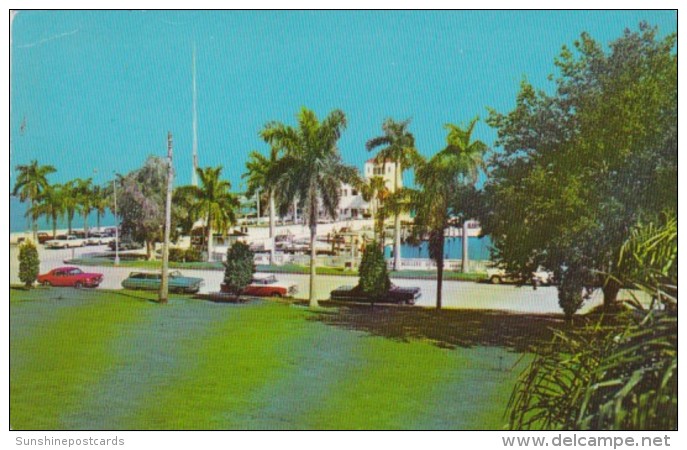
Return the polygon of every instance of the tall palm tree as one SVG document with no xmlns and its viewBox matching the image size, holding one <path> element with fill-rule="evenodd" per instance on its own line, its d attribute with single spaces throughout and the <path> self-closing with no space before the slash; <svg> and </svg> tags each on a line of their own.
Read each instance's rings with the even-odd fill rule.
<svg viewBox="0 0 687 450">
<path fill-rule="evenodd" d="M 207 235 L 207 242 L 208 260 L 211 260 L 213 247 L 212 236 L 215 229 L 223 233 L 228 229 L 228 227 L 236 222 L 235 211 L 239 206 L 239 200 L 230 192 L 231 186 L 229 181 L 219 179 L 222 170 L 222 166 L 214 167 L 198 168 L 197 173 L 201 185 L 195 188 L 195 194 L 197 201 L 193 207 L 192 213 L 197 217 L 201 217 L 205 220 Z"/>
<path fill-rule="evenodd" d="M 275 191 L 277 180 L 277 176 L 276 169 L 279 158 L 279 151 L 272 146 L 269 158 L 255 151 L 249 155 L 249 160 L 246 164 L 247 172 L 241 176 L 247 179 L 247 197 L 254 195 L 258 190 L 262 189 L 267 192 L 269 207 L 269 236 L 271 241 L 270 260 L 270 264 L 274 263 L 275 250 L 274 246 L 275 224 Z"/>
<path fill-rule="evenodd" d="M 83 179 L 77 178 L 75 182 L 76 201 L 83 216 L 84 221 L 83 225 L 85 236 L 88 239 L 88 217 L 93 209 L 93 199 L 94 199 L 92 178 Z"/>
<path fill-rule="evenodd" d="M 419 189 L 411 192 L 412 203 L 415 211 L 414 226 L 414 232 L 424 236 L 429 236 L 429 257 L 435 261 L 437 268 L 436 307 L 441 310 L 442 302 L 442 294 L 444 259 L 445 230 L 449 225 L 451 217 L 450 207 L 452 203 L 456 185 L 454 181 L 450 158 L 445 155 L 437 154 L 426 163 L 416 169 L 415 179 Z"/>
<path fill-rule="evenodd" d="M 413 135 L 408 131 L 410 119 L 398 122 L 388 117 L 382 124 L 383 135 L 370 139 L 366 144 L 367 151 L 371 151 L 380 148 L 374 161 L 378 164 L 383 164 L 388 161 L 393 162 L 395 167 L 394 192 L 398 191 L 402 184 L 402 179 L 403 171 L 418 164 L 421 158 L 415 146 L 415 140 Z M 400 248 L 401 246 L 401 229 L 400 214 L 395 214 L 394 219 L 394 270 L 400 270 L 401 262 Z"/>
<path fill-rule="evenodd" d="M 310 229 L 310 288 L 309 299 L 310 307 L 317 307 L 315 295 L 316 265 L 316 251 L 315 244 L 317 232 L 317 224 L 320 208 L 324 209 L 332 218 L 336 218 L 340 196 L 341 183 L 354 180 L 357 175 L 356 169 L 343 163 L 337 144 L 342 132 L 346 128 L 347 122 L 344 113 L 339 110 L 334 110 L 320 122 L 314 112 L 303 107 L 297 116 L 298 124 L 296 128 L 276 122 L 269 123 L 262 132 L 262 137 L 276 148 L 286 153 L 277 164 L 278 181 L 277 200 L 282 211 L 288 207 L 294 198 L 298 198 L 304 214 L 304 218 Z"/>
<path fill-rule="evenodd" d="M 37 218 L 35 208 L 40 196 L 50 185 L 46 176 L 57 171 L 52 165 L 39 166 L 37 160 L 32 160 L 30 164 L 26 165 L 19 165 L 15 168 L 20 172 L 11 195 L 18 195 L 21 202 L 30 201 L 31 205 L 27 211 L 26 216 L 31 218 L 33 235 L 34 241 L 37 241 Z"/>
<path fill-rule="evenodd" d="M 477 116 L 464 128 L 454 124 L 447 124 L 444 126 L 448 131 L 446 140 L 448 145 L 439 153 L 449 157 L 452 173 L 460 184 L 475 186 L 478 180 L 480 170 L 485 170 L 484 155 L 488 148 L 486 144 L 479 140 L 472 140 L 472 135 L 475 126 L 479 119 Z M 461 268 L 462 272 L 467 272 L 469 261 L 468 253 L 469 247 L 468 230 L 467 225 L 469 217 L 463 217 L 462 224 L 462 255 Z"/>
<path fill-rule="evenodd" d="M 39 197 L 39 202 L 30 208 L 29 215 L 39 217 L 44 216 L 50 220 L 52 224 L 52 235 L 54 239 L 56 236 L 57 221 L 64 213 L 64 196 L 61 184 L 53 184 L 55 185 L 50 185 L 43 191 Z"/>
<path fill-rule="evenodd" d="M 68 234 L 72 234 L 72 225 L 75 214 L 80 211 L 80 205 L 78 199 L 78 193 L 75 180 L 70 180 L 62 186 L 63 199 L 63 203 L 68 225 Z"/>
</svg>

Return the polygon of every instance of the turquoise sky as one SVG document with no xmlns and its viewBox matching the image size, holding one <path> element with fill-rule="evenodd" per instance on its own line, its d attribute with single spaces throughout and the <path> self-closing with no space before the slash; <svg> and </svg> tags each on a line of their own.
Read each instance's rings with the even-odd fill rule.
<svg viewBox="0 0 687 450">
<path fill-rule="evenodd" d="M 59 169 L 50 181 L 62 182 L 72 178 L 93 176 L 99 184 L 111 179 L 113 171 L 124 173 L 140 166 L 148 154 L 165 155 L 167 130 L 174 134 L 177 184 L 191 183 L 192 120 L 191 55 L 194 40 L 197 48 L 198 130 L 200 166 L 223 164 L 226 176 L 238 190 L 249 150 L 268 150 L 256 133 L 271 119 L 291 124 L 301 106 L 310 107 L 321 117 L 337 107 L 346 113 L 350 123 L 339 144 L 345 161 L 359 167 L 371 155 L 363 148 L 366 140 L 379 134 L 385 117 L 413 118 L 411 128 L 421 153 L 429 156 L 444 146 L 444 122 L 464 123 L 477 115 L 485 119 L 487 106 L 505 112 L 513 107 L 518 84 L 525 77 L 538 87 L 552 86 L 545 78 L 554 70 L 553 61 L 563 44 L 570 44 L 585 30 L 604 44 L 620 36 L 625 27 L 635 29 L 642 19 L 659 26 L 661 36 L 677 30 L 677 13 L 670 11 L 548 12 L 296 12 L 49 12 L 21 11 L 13 22 L 11 52 L 11 167 L 36 159 Z M 481 121 L 475 135 L 492 146 L 496 133 Z"/>
</svg>

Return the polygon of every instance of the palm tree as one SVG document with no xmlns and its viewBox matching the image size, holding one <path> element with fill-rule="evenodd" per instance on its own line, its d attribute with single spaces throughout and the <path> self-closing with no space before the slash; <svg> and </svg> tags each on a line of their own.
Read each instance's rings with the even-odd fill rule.
<svg viewBox="0 0 687 450">
<path fill-rule="evenodd" d="M 26 216 L 31 218 L 33 235 L 34 241 L 37 241 L 37 225 L 36 204 L 40 196 L 48 187 L 47 175 L 56 172 L 56 169 L 50 165 L 39 166 L 37 160 L 32 160 L 30 164 L 26 165 L 20 165 L 15 168 L 20 172 L 11 195 L 18 195 L 21 202 L 30 201 L 31 205 L 27 211 Z"/>
<path fill-rule="evenodd" d="M 220 180 L 220 176 L 222 169 L 222 165 L 214 168 L 210 167 L 196 169 L 201 185 L 195 188 L 195 196 L 197 201 L 193 207 L 192 213 L 196 217 L 200 217 L 204 218 L 207 232 L 207 241 L 208 261 L 212 258 L 212 243 L 213 230 L 217 230 L 224 233 L 230 225 L 236 223 L 235 209 L 239 207 L 239 200 L 230 192 L 231 186 L 230 182 L 225 180 Z"/>
<path fill-rule="evenodd" d="M 104 215 L 110 203 L 109 195 L 109 191 L 108 187 L 102 187 L 97 185 L 93 187 L 92 207 L 96 212 L 96 222 L 98 230 L 100 231 L 100 227 L 101 219 Z"/>
<path fill-rule="evenodd" d="M 365 145 L 368 151 L 381 147 L 374 161 L 378 164 L 383 164 L 388 161 L 393 162 L 395 167 L 394 187 L 393 192 L 397 191 L 401 188 L 403 171 L 418 164 L 421 158 L 415 146 L 414 136 L 408 130 L 410 119 L 398 122 L 388 117 L 382 124 L 383 135 L 369 140 Z M 400 214 L 395 214 L 394 221 L 394 270 L 400 270 L 401 262 L 400 250 L 401 244 L 401 231 Z"/>
<path fill-rule="evenodd" d="M 274 260 L 275 250 L 274 246 L 275 224 L 275 190 L 277 179 L 276 168 L 279 158 L 277 149 L 272 146 L 269 159 L 256 151 L 252 152 L 249 156 L 249 160 L 246 164 L 247 172 L 242 175 L 242 178 L 247 178 L 247 191 L 246 196 L 250 197 L 255 194 L 258 190 L 263 189 L 267 192 L 269 207 L 269 236 L 271 241 L 270 260 L 270 264 L 274 264 Z"/>
<path fill-rule="evenodd" d="M 39 197 L 39 202 L 30 208 L 29 215 L 38 217 L 43 216 L 51 220 L 52 226 L 52 235 L 54 239 L 56 236 L 57 221 L 64 213 L 64 196 L 61 184 L 53 184 L 55 185 L 50 185 L 43 191 Z"/>
<path fill-rule="evenodd" d="M 374 176 L 365 181 L 359 182 L 358 187 L 364 200 L 370 204 L 370 208 L 373 224 L 374 240 L 379 242 L 383 247 L 384 238 L 383 234 L 385 217 L 383 213 L 378 215 L 382 211 L 381 207 L 389 196 L 390 192 L 386 185 L 383 177 L 378 176 Z M 380 238 L 378 241 L 378 229 Z"/>
<path fill-rule="evenodd" d="M 78 200 L 78 192 L 77 192 L 75 180 L 71 180 L 62 186 L 63 200 L 64 209 L 68 224 L 68 234 L 72 234 L 72 225 L 75 214 L 80 211 L 80 206 Z"/>
<path fill-rule="evenodd" d="M 285 151 L 285 155 L 277 163 L 276 171 L 278 175 L 277 190 L 277 201 L 282 211 L 288 207 L 294 198 L 298 198 L 304 213 L 304 218 L 310 229 L 310 288 L 309 299 L 310 307 L 317 307 L 315 295 L 316 265 L 316 254 L 315 243 L 317 232 L 317 222 L 321 207 L 333 218 L 336 218 L 340 196 L 341 183 L 354 180 L 357 175 L 356 169 L 343 163 L 337 144 L 342 132 L 347 126 L 345 114 L 339 110 L 332 111 L 325 119 L 320 122 L 313 111 L 303 107 L 297 116 L 298 125 L 296 128 L 276 122 L 269 123 L 261 133 L 263 138 L 277 149 Z"/>
<path fill-rule="evenodd" d="M 90 178 L 84 179 L 76 178 L 75 183 L 76 201 L 83 216 L 84 221 L 83 226 L 86 239 L 88 236 L 88 217 L 93 208 L 93 201 L 94 197 L 92 179 Z"/>
<path fill-rule="evenodd" d="M 450 216 L 450 207 L 456 186 L 454 182 L 450 158 L 445 155 L 437 154 L 428 162 L 422 165 L 417 169 L 415 178 L 420 190 L 411 191 L 412 204 L 415 211 L 414 226 L 414 233 L 429 237 L 429 257 L 435 261 L 437 268 L 436 308 L 441 310 L 442 302 L 442 294 L 444 259 L 445 229 L 449 226 Z"/>
<path fill-rule="evenodd" d="M 478 180 L 480 170 L 485 170 L 484 155 L 488 148 L 486 144 L 479 140 L 472 140 L 472 135 L 475 126 L 479 119 L 477 116 L 465 128 L 452 124 L 446 124 L 444 127 L 449 131 L 446 140 L 448 145 L 439 153 L 450 157 L 451 171 L 461 184 L 475 186 Z M 464 273 L 468 271 L 468 256 L 469 244 L 467 223 L 469 218 L 463 216 L 462 225 L 462 256 L 461 269 Z"/>
</svg>

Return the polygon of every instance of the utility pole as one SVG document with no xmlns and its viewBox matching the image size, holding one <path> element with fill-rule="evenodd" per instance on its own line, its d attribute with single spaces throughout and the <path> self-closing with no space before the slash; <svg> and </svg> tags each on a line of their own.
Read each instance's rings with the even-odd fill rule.
<svg viewBox="0 0 687 450">
<path fill-rule="evenodd" d="M 117 175 L 115 172 L 115 177 L 113 181 L 114 199 L 114 205 L 115 227 L 115 254 L 114 265 L 118 267 L 120 262 L 119 253 L 119 226 L 117 204 Z"/>
<path fill-rule="evenodd" d="M 161 285 L 159 295 L 159 303 L 166 304 L 168 300 L 168 272 L 169 246 L 171 222 L 171 206 L 172 200 L 173 170 L 172 160 L 173 152 L 173 146 L 172 133 L 168 131 L 168 157 L 167 155 L 168 171 L 166 201 L 165 215 L 164 236 L 162 258 L 162 262 Z"/>
</svg>

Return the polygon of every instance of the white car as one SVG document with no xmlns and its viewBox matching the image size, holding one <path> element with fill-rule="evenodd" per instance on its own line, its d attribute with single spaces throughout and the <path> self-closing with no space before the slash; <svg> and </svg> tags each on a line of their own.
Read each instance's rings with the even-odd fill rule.
<svg viewBox="0 0 687 450">
<path fill-rule="evenodd" d="M 54 249 L 76 247 L 81 247 L 85 245 L 84 239 L 81 239 L 73 235 L 58 235 L 55 239 L 49 240 L 45 242 L 45 247 Z"/>
<path fill-rule="evenodd" d="M 518 274 L 511 274 L 500 268 L 487 269 L 487 275 L 488 279 L 492 284 L 511 283 L 515 283 L 521 280 Z M 541 267 L 538 271 L 532 272 L 531 277 L 528 281 L 538 285 L 550 285 L 553 281 L 553 273 L 548 271 L 541 270 Z"/>
<path fill-rule="evenodd" d="M 93 237 L 86 238 L 84 241 L 85 245 L 98 245 L 109 244 L 109 243 L 114 241 L 115 237 L 101 236 L 91 236 Z"/>
</svg>

